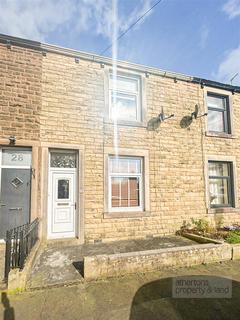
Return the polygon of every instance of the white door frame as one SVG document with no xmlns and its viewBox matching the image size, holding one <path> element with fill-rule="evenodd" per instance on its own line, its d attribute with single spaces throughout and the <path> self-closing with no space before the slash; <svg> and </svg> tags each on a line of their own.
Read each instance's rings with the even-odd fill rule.
<svg viewBox="0 0 240 320">
<path fill-rule="evenodd" d="M 69 238 L 73 238 L 77 237 L 78 231 L 78 214 L 77 214 L 79 206 L 78 201 L 78 165 L 77 168 L 60 168 L 50 167 L 50 161 L 51 151 L 59 151 L 56 149 L 51 149 L 53 150 L 49 150 L 49 160 L 48 181 L 48 201 L 47 234 L 47 238 L 50 239 Z M 53 174 L 55 173 L 60 173 L 64 174 L 64 173 L 68 174 L 69 173 L 74 175 L 74 179 L 75 191 L 73 197 L 74 197 L 74 201 L 76 204 L 74 210 L 74 232 L 65 232 L 53 233 L 52 230 L 52 220 L 53 214 L 52 216 L 53 202 L 53 194 L 52 190 L 53 186 Z M 60 151 L 68 153 L 70 151 L 68 150 L 63 149 Z M 78 159 L 78 155 L 76 151 L 77 161 Z"/>
</svg>

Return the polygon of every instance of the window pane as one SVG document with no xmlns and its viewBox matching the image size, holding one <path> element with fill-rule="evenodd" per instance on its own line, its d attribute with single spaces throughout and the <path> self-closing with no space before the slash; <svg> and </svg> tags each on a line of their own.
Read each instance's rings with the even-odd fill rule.
<svg viewBox="0 0 240 320">
<path fill-rule="evenodd" d="M 111 81 L 111 87 L 117 89 L 115 90 L 126 91 L 130 91 L 134 92 L 138 91 L 138 80 L 134 78 L 127 78 L 119 76 L 116 77 L 116 81 L 114 84 L 114 79 L 112 74 L 110 79 Z"/>
<path fill-rule="evenodd" d="M 139 191 L 139 179 L 137 178 L 129 178 L 130 197 L 130 207 L 139 206 L 140 206 Z"/>
<path fill-rule="evenodd" d="M 135 95 L 130 95 L 118 93 L 117 92 L 115 96 L 113 91 L 112 94 L 112 118 L 123 119 L 131 121 L 133 120 L 137 120 L 137 99 Z"/>
<path fill-rule="evenodd" d="M 135 174 L 141 173 L 141 159 L 132 158 L 134 159 L 129 158 L 117 157 L 116 158 L 112 157 L 111 159 L 110 157 L 110 167 L 111 173 L 119 173 L 126 174 L 130 173 Z"/>
<path fill-rule="evenodd" d="M 3 149 L 2 152 L 2 165 L 13 166 L 31 166 L 31 150 L 23 150 L 19 148 L 20 149 Z"/>
<path fill-rule="evenodd" d="M 128 187 L 128 178 L 122 178 L 121 181 L 121 205 L 119 206 L 124 207 L 128 207 L 129 205 L 128 206 L 129 199 L 128 190 L 129 192 Z"/>
<path fill-rule="evenodd" d="M 114 173 L 128 173 L 128 160 L 127 158 L 115 157 L 117 158 L 112 158 L 110 159 L 111 165 L 111 172 Z"/>
<path fill-rule="evenodd" d="M 208 166 L 209 170 L 209 176 L 229 176 L 229 167 L 228 163 L 216 162 L 209 162 Z"/>
<path fill-rule="evenodd" d="M 51 156 L 50 165 L 51 167 L 64 168 L 76 168 L 76 153 L 72 153 L 56 152 L 51 152 Z"/>
<path fill-rule="evenodd" d="M 115 157 L 117 158 L 110 158 L 110 172 L 113 173 L 118 173 L 119 171 L 119 158 Z"/>
<path fill-rule="evenodd" d="M 210 179 L 210 184 L 209 188 L 210 194 L 210 204 L 213 205 L 227 205 L 231 204 L 229 202 L 228 192 L 229 188 L 228 181 L 227 179 Z"/>
<path fill-rule="evenodd" d="M 111 203 L 112 201 L 112 207 L 120 207 L 120 182 L 119 178 L 112 178 L 111 182 L 112 196 Z"/>
<path fill-rule="evenodd" d="M 210 131 L 221 132 L 225 132 L 224 123 L 224 112 L 211 110 L 209 108 L 208 113 L 208 130 Z"/>
<path fill-rule="evenodd" d="M 133 173 L 138 174 L 136 173 L 141 173 L 141 160 L 139 159 L 129 159 L 128 162 L 129 166 L 128 171 L 129 173 Z"/>
<path fill-rule="evenodd" d="M 113 208 L 120 207 L 136 207 L 140 206 L 140 202 L 139 183 L 139 178 L 132 177 L 128 178 L 122 177 L 115 177 L 111 179 L 111 187 L 112 193 L 111 204 Z"/>
<path fill-rule="evenodd" d="M 60 179 L 62 180 L 58 180 L 58 199 L 69 199 L 69 180 L 67 179 Z"/>
<path fill-rule="evenodd" d="M 118 163 L 118 172 L 121 173 L 128 173 L 128 159 L 126 158 L 119 158 Z"/>
<path fill-rule="evenodd" d="M 216 108 L 221 109 L 225 109 L 226 103 L 226 98 L 224 97 L 209 95 L 207 97 L 207 101 L 208 107 Z"/>
</svg>

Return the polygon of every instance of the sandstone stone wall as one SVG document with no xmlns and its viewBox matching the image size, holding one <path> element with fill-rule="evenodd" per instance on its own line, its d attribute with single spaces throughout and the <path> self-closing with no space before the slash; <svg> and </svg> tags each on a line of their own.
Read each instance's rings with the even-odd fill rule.
<svg viewBox="0 0 240 320">
<path fill-rule="evenodd" d="M 42 56 L 40 52 L 26 48 L 16 46 L 12 46 L 9 48 L 4 44 L 0 44 L 0 128 L 1 138 L 8 138 L 12 135 L 18 139 L 33 140 L 39 140 L 40 132 L 40 124 L 39 119 L 41 107 L 41 74 L 42 70 L 41 66 Z"/>
<path fill-rule="evenodd" d="M 0 44 L 0 138 L 7 138 L 11 135 L 15 135 L 17 139 L 34 140 L 45 143 L 81 145 L 85 148 L 82 161 L 83 167 L 83 187 L 84 209 L 80 214 L 84 216 L 85 241 L 103 240 L 104 241 L 171 234 L 180 228 L 184 220 L 188 221 L 192 218 L 205 218 L 215 223 L 219 216 L 223 216 L 226 223 L 240 222 L 240 189 L 238 181 L 240 174 L 240 93 L 230 94 L 232 99 L 234 133 L 233 137 L 227 138 L 214 137 L 205 135 L 207 118 L 203 117 L 193 121 L 190 126 L 184 128 L 182 119 L 193 112 L 196 104 L 200 105 L 200 113 L 205 112 L 205 95 L 206 89 L 195 83 L 167 78 L 163 76 L 141 73 L 145 80 L 146 110 L 147 121 L 158 115 L 163 107 L 166 114 L 174 113 L 175 117 L 163 122 L 157 131 L 148 131 L 146 127 L 119 126 L 118 131 L 119 148 L 149 151 L 149 176 L 144 177 L 149 180 L 149 198 L 150 208 L 146 215 L 135 217 L 110 218 L 105 215 L 104 198 L 107 191 L 104 174 L 104 153 L 109 147 L 113 147 L 113 125 L 105 119 L 106 99 L 104 79 L 107 66 L 103 67 L 98 62 L 81 59 L 76 64 L 75 57 L 49 52 L 44 56 L 37 50 L 14 46 L 9 50 L 5 44 Z M 233 209 L 224 209 L 217 213 L 208 209 L 208 203 L 206 195 L 206 156 L 236 156 L 236 175 L 235 188 L 237 207 Z M 40 174 L 38 189 L 38 202 L 41 198 L 42 182 Z M 42 206 L 41 216 L 46 219 L 46 207 Z M 39 146 L 39 167 L 43 166 L 41 159 L 41 146 Z"/>
<path fill-rule="evenodd" d="M 104 70 L 99 63 L 82 60 L 77 65 L 74 58 L 52 53 L 48 53 L 43 59 L 43 97 L 41 119 L 41 141 L 54 141 L 60 143 L 80 144 L 85 146 L 84 165 L 84 201 L 85 241 L 91 241 L 100 239 L 105 240 L 125 239 L 138 237 L 163 235 L 175 232 L 182 224 L 183 220 L 202 217 L 215 221 L 216 214 L 208 213 L 205 190 L 205 154 L 237 156 L 237 169 L 239 174 L 240 166 L 239 151 L 240 109 L 240 94 L 232 95 L 234 112 L 235 138 L 231 139 L 205 136 L 206 117 L 201 118 L 195 121 L 187 128 L 182 127 L 182 118 L 193 113 L 196 103 L 200 106 L 201 112 L 204 112 L 204 91 L 200 85 L 189 82 L 179 81 L 150 74 L 145 80 L 146 86 L 147 121 L 158 115 L 163 107 L 166 114 L 174 113 L 175 117 L 161 124 L 159 131 L 151 132 L 144 127 L 119 126 L 119 147 L 124 148 L 149 150 L 149 175 L 150 191 L 150 215 L 136 218 L 104 218 L 104 193 L 106 192 L 104 184 L 104 150 L 108 147 L 113 147 L 113 125 L 104 120 L 105 99 L 104 88 Z M 222 213 L 226 222 L 239 222 L 240 209 Z M 240 194 L 239 186 L 235 185 L 238 198 Z"/>
</svg>

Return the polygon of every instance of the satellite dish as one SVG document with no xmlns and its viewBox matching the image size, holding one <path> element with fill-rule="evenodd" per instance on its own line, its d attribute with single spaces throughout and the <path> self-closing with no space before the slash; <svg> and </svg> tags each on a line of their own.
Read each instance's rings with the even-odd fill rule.
<svg viewBox="0 0 240 320">
<path fill-rule="evenodd" d="M 159 117 L 158 115 L 158 117 L 154 117 L 149 120 L 147 125 L 147 129 L 150 131 L 154 131 L 158 129 L 160 125 L 161 121 L 160 123 Z"/>
<path fill-rule="evenodd" d="M 161 108 L 161 112 L 158 116 L 153 118 L 149 120 L 148 125 L 148 129 L 149 131 L 153 131 L 159 128 L 160 124 L 164 121 L 168 119 L 173 117 L 174 115 L 175 114 L 168 115 L 170 116 L 165 115 L 164 110 L 163 112 L 163 108 Z"/>
</svg>

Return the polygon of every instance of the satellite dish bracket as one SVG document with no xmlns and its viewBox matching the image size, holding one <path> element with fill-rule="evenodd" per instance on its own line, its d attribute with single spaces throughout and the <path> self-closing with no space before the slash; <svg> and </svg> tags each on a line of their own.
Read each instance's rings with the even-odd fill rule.
<svg viewBox="0 0 240 320">
<path fill-rule="evenodd" d="M 173 117 L 174 117 L 174 114 L 168 115 L 170 116 L 164 116 L 166 115 L 162 112 L 161 112 L 158 117 L 159 117 L 160 123 L 164 121 Z"/>
<path fill-rule="evenodd" d="M 195 119 L 195 120 L 204 116 L 207 116 L 208 114 L 209 113 L 205 113 L 198 116 L 199 108 L 199 107 L 196 103 L 195 107 L 195 111 L 191 113 L 191 120 Z"/>
</svg>

